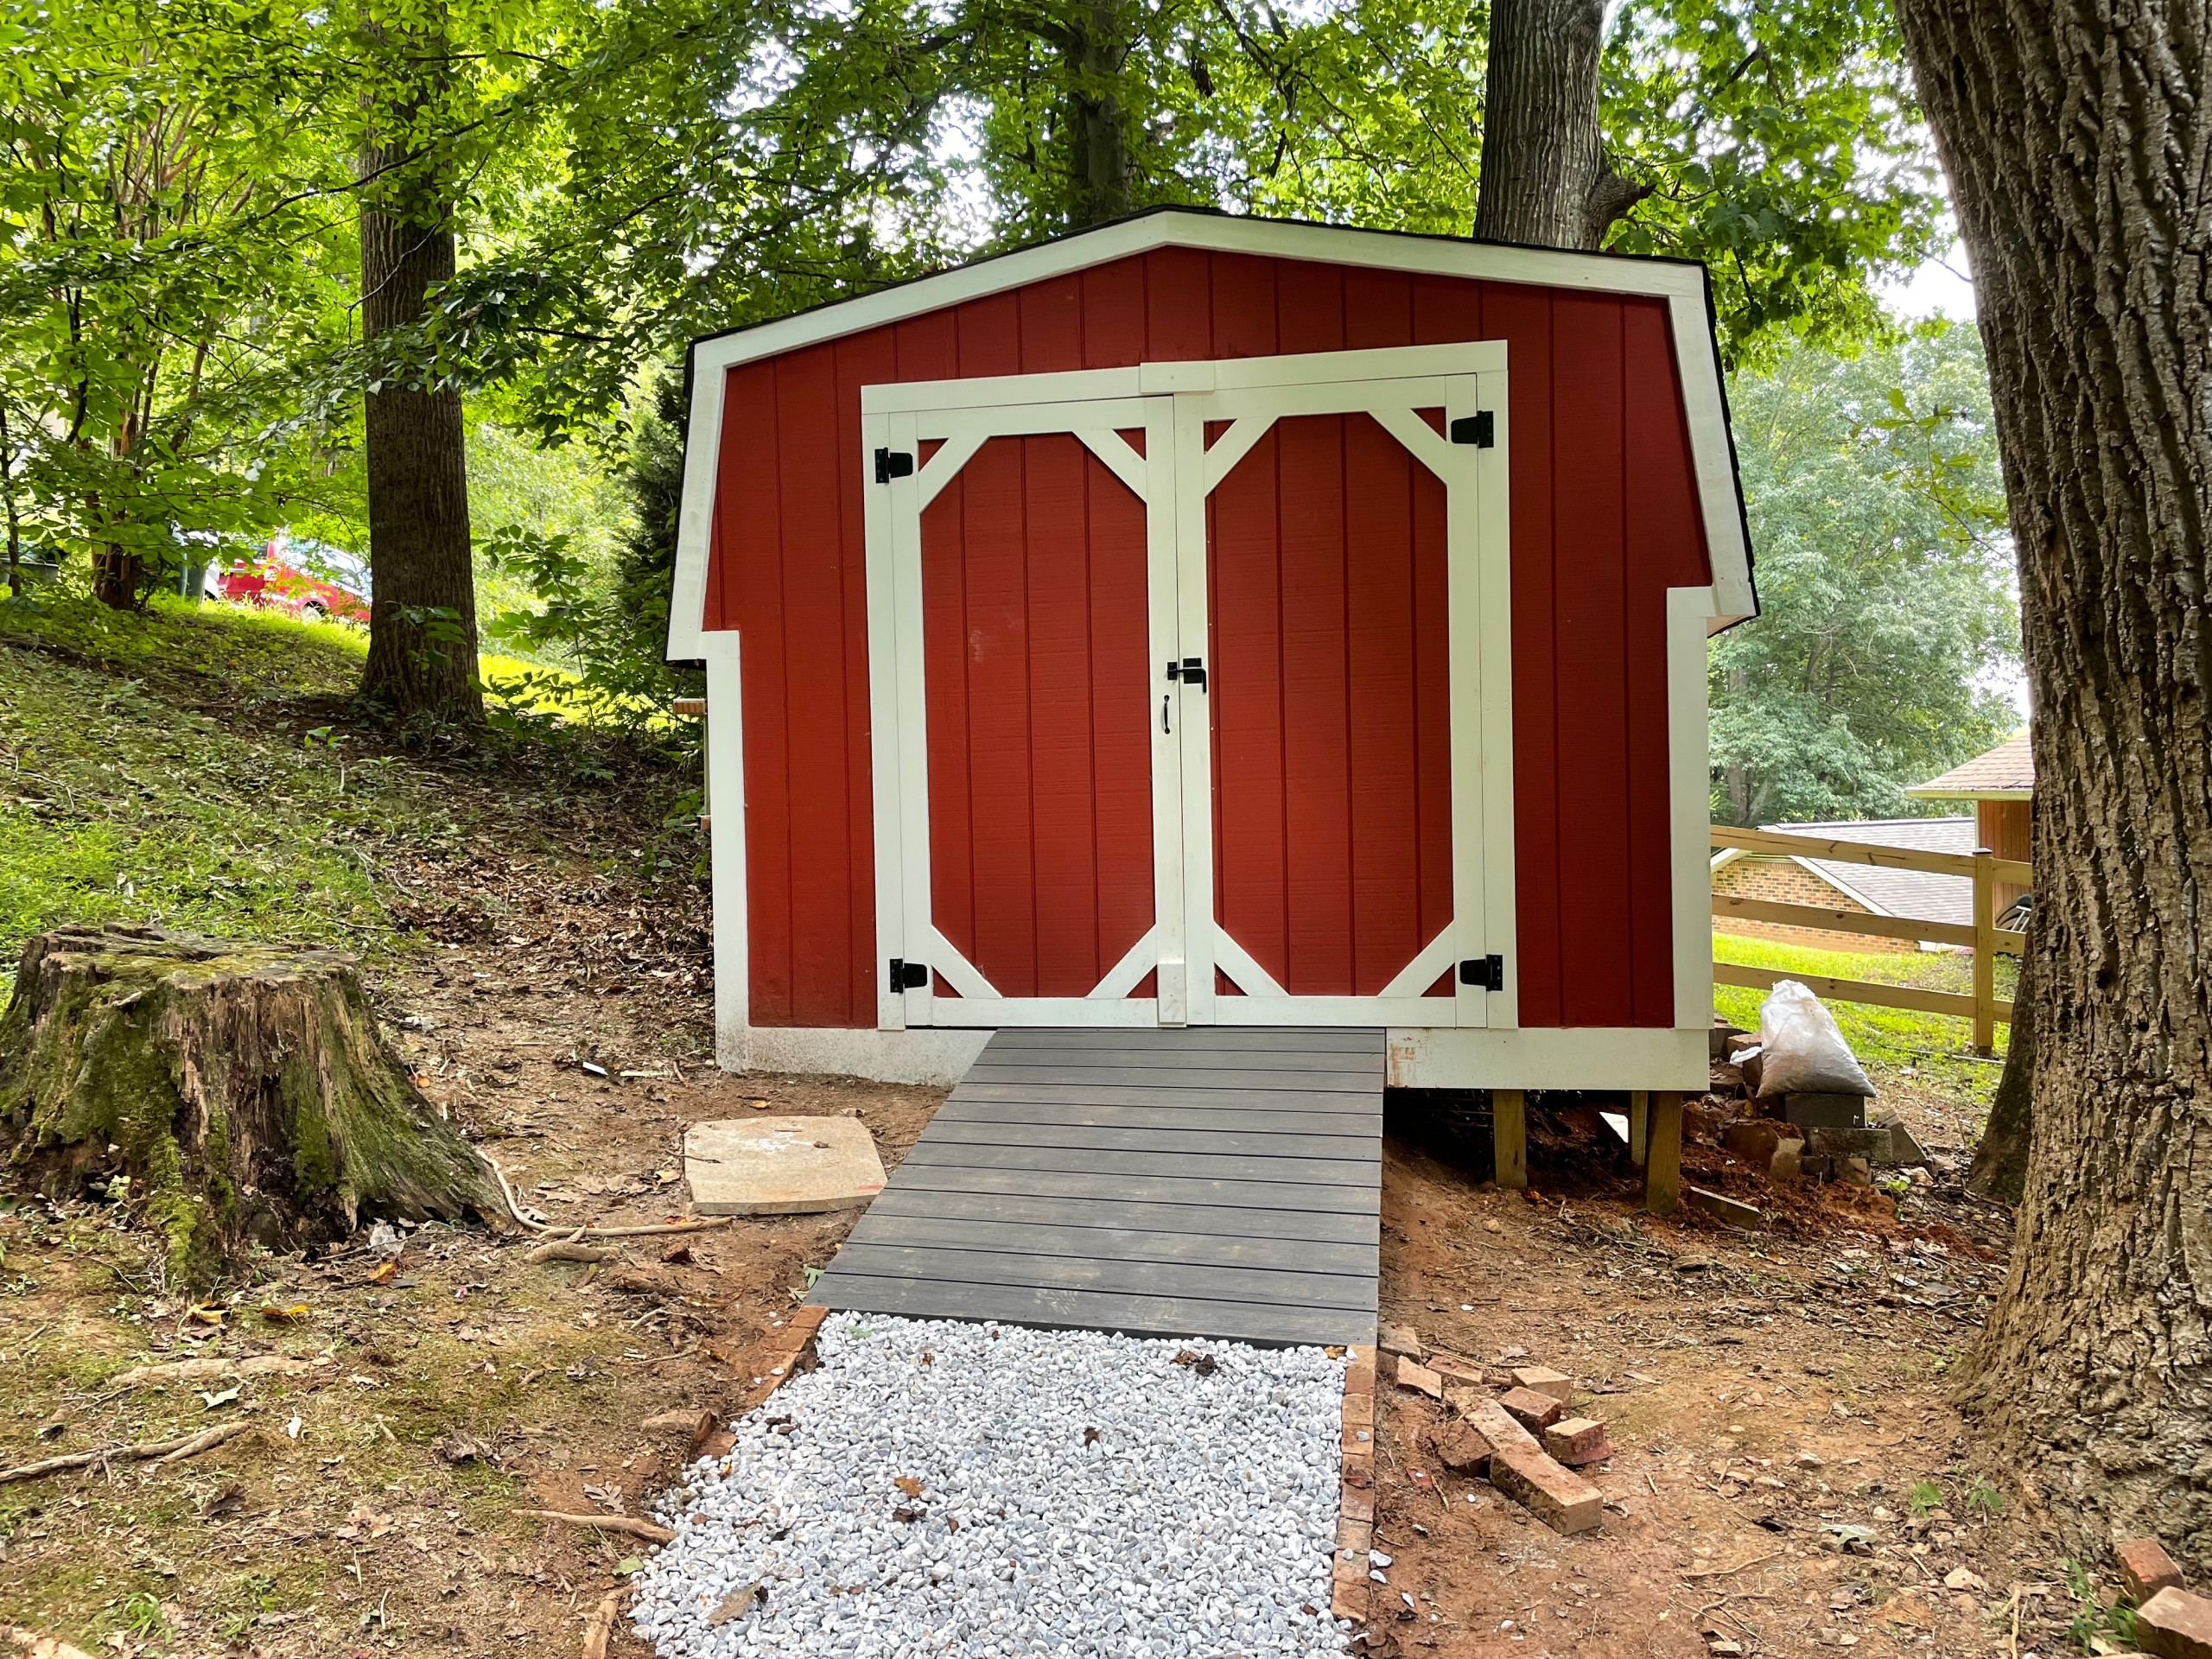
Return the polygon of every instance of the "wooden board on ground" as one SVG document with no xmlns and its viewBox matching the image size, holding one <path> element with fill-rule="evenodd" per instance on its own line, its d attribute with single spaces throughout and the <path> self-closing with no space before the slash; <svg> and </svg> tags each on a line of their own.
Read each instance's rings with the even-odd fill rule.
<svg viewBox="0 0 2212 1659">
<path fill-rule="evenodd" d="M 1380 1031 L 1243 1028 L 1127 1032 L 1027 1029 L 996 1033 L 810 1294 L 809 1303 L 836 1309 L 1170 1336 L 1215 1336 L 1268 1344 L 1372 1342 L 1375 1334 L 1384 1048 Z"/>
</svg>

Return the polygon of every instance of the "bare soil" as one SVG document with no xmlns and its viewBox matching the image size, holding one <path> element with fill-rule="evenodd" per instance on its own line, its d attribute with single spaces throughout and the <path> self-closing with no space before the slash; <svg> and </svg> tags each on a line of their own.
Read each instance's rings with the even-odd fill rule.
<svg viewBox="0 0 2212 1659">
<path fill-rule="evenodd" d="M 833 1253 L 856 1213 L 750 1220 L 689 1236 L 630 1241 L 602 1268 L 522 1261 L 533 1239 L 428 1226 L 413 1233 L 391 1272 L 364 1242 L 329 1259 L 270 1258 L 254 1281 L 198 1310 L 149 1277 L 154 1254 L 119 1205 L 24 1202 L 0 1220 L 1 1464 L 172 1435 L 243 1414 L 255 1430 L 200 1457 L 0 1484 L 0 1621 L 126 1656 L 575 1655 L 586 1618 L 643 1548 L 634 1539 L 518 1517 L 520 1508 L 640 1512 L 685 1459 L 686 1442 L 639 1424 L 678 1407 L 733 1410 L 757 1394 L 751 1354 Z M 1605 1658 L 1707 1655 L 1708 1625 L 1754 1655 L 2056 1653 L 2075 1607 L 2025 1491 L 1977 1488 L 1972 1437 L 1944 1402 L 1945 1382 L 2002 1272 L 2003 1218 L 1966 1203 L 1942 1168 L 1904 1202 L 1834 1189 L 1775 1194 L 1711 1145 L 1688 1149 L 1687 1178 L 1768 1203 L 1777 1225 L 1746 1236 L 1689 1213 L 1660 1223 L 1636 1212 L 1633 1178 L 1583 1113 L 1537 1135 L 1533 1193 L 1488 1190 L 1480 1154 L 1401 1109 L 1386 1147 L 1382 1317 L 1467 1357 L 1550 1363 L 1581 1380 L 1577 1405 L 1609 1422 L 1617 1456 L 1593 1473 L 1611 1499 L 1599 1530 L 1563 1539 L 1481 1484 L 1440 1472 L 1425 1443 L 1440 1407 L 1381 1382 L 1376 1545 L 1391 1555 L 1370 1649 Z M 942 1091 L 712 1070 L 703 912 L 688 887 L 649 895 L 551 852 L 498 858 L 466 851 L 394 867 L 434 944 L 428 963 L 380 984 L 378 1009 L 437 1100 L 496 1158 L 524 1200 L 557 1223 L 661 1221 L 684 1213 L 679 1147 L 687 1123 L 756 1110 L 861 1116 L 893 1166 L 937 1106 Z M 146 1360 L 264 1352 L 330 1359 L 309 1375 L 123 1389 L 111 1379 Z M 1965 1148 L 1941 1101 L 1907 1102 L 1931 1147 Z M 614 1655 L 645 1651 L 618 1630 Z"/>
</svg>

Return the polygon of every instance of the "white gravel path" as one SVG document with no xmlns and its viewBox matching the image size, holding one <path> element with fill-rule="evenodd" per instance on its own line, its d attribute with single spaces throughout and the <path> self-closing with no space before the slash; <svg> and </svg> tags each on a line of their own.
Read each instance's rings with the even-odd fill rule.
<svg viewBox="0 0 2212 1659">
<path fill-rule="evenodd" d="M 1327 1613 L 1338 1508 L 1342 1369 L 1319 1349 L 1261 1350 L 1230 1342 L 1170 1341 L 841 1313 L 821 1326 L 818 1370 L 793 1378 L 734 1427 L 738 1444 L 728 1457 L 696 1465 L 663 1510 L 678 1535 L 639 1573 L 632 1617 L 663 1659 L 746 1659 L 766 1655 L 848 1659 L 1095 1656 L 1098 1659 L 1341 1655 L 1347 1637 Z M 1211 1375 L 1172 1363 L 1181 1350 L 1211 1357 Z M 758 1583 L 766 1599 L 732 1599 Z"/>
</svg>

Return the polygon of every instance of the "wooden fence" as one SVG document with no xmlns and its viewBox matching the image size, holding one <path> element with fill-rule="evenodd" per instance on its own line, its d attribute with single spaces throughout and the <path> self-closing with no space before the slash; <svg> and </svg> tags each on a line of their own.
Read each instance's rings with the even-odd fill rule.
<svg viewBox="0 0 2212 1659">
<path fill-rule="evenodd" d="M 1792 904 L 1714 893 L 1713 915 L 1812 929 L 1965 945 L 1973 952 L 1970 995 L 1714 963 L 1715 982 L 1767 990 L 1783 978 L 1796 979 L 1824 998 L 1956 1015 L 1972 1021 L 1975 1052 L 1986 1055 L 1993 1051 L 1995 1023 L 2011 1021 L 2012 1004 L 1994 995 L 1994 962 L 1998 954 L 2021 955 L 2025 934 L 1996 927 L 1994 892 L 1998 882 L 2031 885 L 2030 864 L 1996 857 L 1989 850 L 1949 854 L 1714 825 L 1710 831 L 1712 847 L 1773 856 L 1813 859 L 1963 876 L 1974 883 L 1971 925 L 1873 915 L 1840 908 Z"/>
</svg>

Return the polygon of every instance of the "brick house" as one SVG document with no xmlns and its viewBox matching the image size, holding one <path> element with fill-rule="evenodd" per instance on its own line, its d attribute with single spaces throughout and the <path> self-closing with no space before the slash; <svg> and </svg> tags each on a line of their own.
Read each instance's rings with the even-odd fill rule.
<svg viewBox="0 0 2212 1659">
<path fill-rule="evenodd" d="M 1725 849 L 1712 859 L 1712 890 L 1716 896 L 1734 896 L 1873 915 L 1972 925 L 1972 882 L 1969 878 L 1799 857 L 1783 857 Z M 1770 824 L 1759 827 L 1777 833 L 1949 853 L 1971 854 L 1979 844 L 1977 820 L 1961 817 Z M 1916 945 L 1895 938 L 1715 916 L 1715 931 L 1777 939 L 1831 950 L 1859 953 L 1910 952 Z"/>
</svg>

